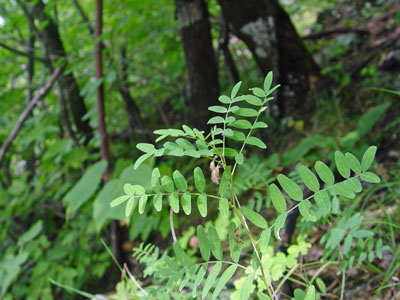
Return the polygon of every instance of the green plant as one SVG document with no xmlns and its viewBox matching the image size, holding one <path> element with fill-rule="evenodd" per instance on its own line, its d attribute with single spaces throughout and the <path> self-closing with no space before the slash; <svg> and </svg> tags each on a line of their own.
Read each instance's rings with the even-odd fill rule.
<svg viewBox="0 0 400 300">
<path fill-rule="evenodd" d="M 150 198 L 155 209 L 159 211 L 167 204 L 172 214 L 182 211 L 187 215 L 192 214 L 192 199 L 196 198 L 198 211 L 202 217 L 206 217 L 210 206 L 214 207 L 218 205 L 220 215 L 231 220 L 228 227 L 228 236 L 229 251 L 224 251 L 218 232 L 212 224 L 207 229 L 199 224 L 196 237 L 203 262 L 192 263 L 178 241 L 171 225 L 174 240 L 173 247 L 175 258 L 168 256 L 166 252 L 160 256 L 155 247 L 135 249 L 135 255 L 143 262 L 147 264 L 147 275 L 154 275 L 154 285 L 146 291 L 146 295 L 180 295 L 179 298 L 196 297 L 216 299 L 238 268 L 245 269 L 248 273 L 245 278 L 239 299 L 249 299 L 253 281 L 258 282 L 256 292 L 258 299 L 278 299 L 277 294 L 284 281 L 291 276 L 293 264 L 276 264 L 282 272 L 282 276 L 273 276 L 264 259 L 268 255 L 272 256 L 268 246 L 274 238 L 280 240 L 280 230 L 284 227 L 288 214 L 298 209 L 304 221 L 313 224 L 319 222 L 333 211 L 338 211 L 339 197 L 352 198 L 363 189 L 360 180 L 371 183 L 378 183 L 381 179 L 369 170 L 374 160 L 376 149 L 373 145 L 366 150 L 360 162 L 353 154 L 335 151 L 336 170 L 345 180 L 335 183 L 335 176 L 329 167 L 321 161 L 316 161 L 315 168 L 317 176 L 306 166 L 297 167 L 298 178 L 311 193 L 310 197 L 305 197 L 301 186 L 285 175 L 279 173 L 276 183 L 269 184 L 267 192 L 277 213 L 275 221 L 270 223 L 258 212 L 245 206 L 243 200 L 238 199 L 237 186 L 234 180 L 239 166 L 244 163 L 244 149 L 248 145 L 266 149 L 265 143 L 254 135 L 255 129 L 266 128 L 267 124 L 258 120 L 261 114 L 267 109 L 266 104 L 273 99 L 272 94 L 279 86 L 271 88 L 272 76 L 271 71 L 264 80 L 264 88 L 251 88 L 252 94 L 237 95 L 242 82 L 237 83 L 232 90 L 230 97 L 225 95 L 219 97 L 220 105 L 208 108 L 219 115 L 209 119 L 208 124 L 213 126 L 209 134 L 205 135 L 203 131 L 183 125 L 181 129 L 162 129 L 154 131 L 158 136 L 156 143 L 169 138 L 164 144 L 157 148 L 152 144 L 144 143 L 138 144 L 137 148 L 145 153 L 138 159 L 133 167 L 137 168 L 148 158 L 165 156 L 205 158 L 210 161 L 210 175 L 205 175 L 201 167 L 196 167 L 193 171 L 193 181 L 188 181 L 179 170 L 174 170 L 171 176 L 161 174 L 158 168 L 153 169 L 151 179 L 151 192 L 141 185 L 124 184 L 125 194 L 111 201 L 111 208 L 126 203 L 125 214 L 129 217 L 137 206 L 139 214 L 144 212 Z M 328 234 L 325 240 L 329 249 L 338 249 L 346 230 L 349 229 L 349 236 L 362 238 L 372 235 L 359 227 L 363 223 L 356 214 L 349 218 L 358 218 L 358 225 L 344 229 L 339 225 Z M 314 280 L 323 293 L 321 281 L 317 276 L 302 283 L 305 289 L 295 292 L 295 299 L 316 299 L 318 295 L 314 285 Z M 250 265 L 241 264 L 244 246 L 249 244 L 252 254 Z M 229 145 L 239 141 L 238 151 Z M 282 279 L 281 283 L 274 286 L 273 280 Z M 203 284 L 201 294 L 196 290 Z M 223 253 L 229 252 L 230 260 Z M 257 232 L 250 224 L 257 226 Z M 207 192 L 218 189 L 217 193 Z M 347 251 L 349 241 L 345 242 Z M 297 251 L 296 257 L 303 251 Z M 244 236 L 243 241 L 237 236 Z"/>
</svg>

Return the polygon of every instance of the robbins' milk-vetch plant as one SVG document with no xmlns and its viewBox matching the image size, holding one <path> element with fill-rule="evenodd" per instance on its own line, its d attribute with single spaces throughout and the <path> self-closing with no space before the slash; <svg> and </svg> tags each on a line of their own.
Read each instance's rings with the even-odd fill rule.
<svg viewBox="0 0 400 300">
<path fill-rule="evenodd" d="M 218 205 L 220 215 L 228 219 L 231 212 L 238 222 L 231 222 L 228 227 L 229 256 L 224 254 L 219 234 L 215 227 L 211 225 L 207 229 L 199 224 L 197 228 L 197 238 L 203 262 L 193 264 L 175 236 L 173 246 L 174 258 L 165 254 L 159 255 L 157 248 L 152 248 L 148 251 L 142 246 L 134 254 L 148 265 L 152 264 L 149 274 L 167 283 L 155 289 L 140 289 L 139 293 L 144 296 L 174 294 L 172 286 L 177 285 L 182 298 L 201 296 L 202 299 L 216 299 L 228 282 L 239 268 L 249 271 L 240 294 L 240 299 L 248 299 L 250 295 L 249 287 L 256 281 L 258 282 L 256 291 L 258 299 L 278 299 L 278 293 L 282 284 L 274 284 L 272 275 L 264 258 L 271 254 L 268 246 L 272 238 L 280 240 L 280 230 L 284 227 L 288 214 L 297 209 L 306 221 L 316 224 L 323 214 L 331 210 L 331 199 L 341 196 L 351 199 L 363 189 L 360 180 L 371 183 L 379 183 L 380 177 L 368 171 L 374 160 L 377 147 L 371 146 L 364 152 L 361 162 L 351 153 L 335 152 L 335 162 L 337 171 L 345 180 L 335 183 L 335 176 L 329 167 L 321 161 L 317 161 L 314 166 L 315 172 L 306 166 L 301 166 L 297 168 L 302 184 L 311 191 L 311 196 L 305 197 L 301 186 L 285 175 L 279 174 L 276 182 L 269 185 L 267 192 L 277 213 L 276 219 L 271 224 L 259 213 L 243 205 L 235 190 L 234 180 L 238 167 L 244 163 L 243 149 L 248 146 L 254 146 L 262 149 L 266 148 L 265 142 L 254 136 L 254 131 L 268 126 L 258 119 L 267 108 L 266 104 L 273 99 L 272 94 L 279 86 L 272 87 L 272 71 L 265 78 L 263 88 L 252 88 L 250 94 L 237 95 L 242 82 L 237 83 L 233 88 L 230 96 L 223 95 L 218 98 L 221 105 L 212 106 L 208 109 L 218 114 L 207 122 L 213 128 L 207 135 L 203 131 L 183 125 L 181 129 L 161 129 L 153 132 L 159 136 L 156 140 L 157 146 L 147 143 L 137 144 L 137 148 L 145 153 L 136 160 L 134 168 L 138 168 L 148 158 L 166 156 L 204 158 L 210 160 L 210 180 L 218 186 L 218 194 L 211 194 L 206 191 L 206 183 L 208 179 L 200 167 L 193 168 L 194 189 L 189 189 L 188 181 L 179 170 L 173 170 L 172 177 L 160 174 L 159 168 L 153 169 L 151 181 L 152 190 L 148 191 L 141 185 L 124 184 L 125 195 L 118 197 L 110 203 L 111 207 L 125 204 L 125 213 L 128 218 L 137 206 L 139 213 L 143 213 L 150 200 L 157 212 L 165 206 L 176 214 L 182 210 L 187 215 L 192 214 L 192 202 L 195 203 L 201 216 L 206 218 L 209 205 Z M 253 251 L 251 268 L 240 263 L 241 251 L 237 235 L 239 228 L 244 231 Z M 348 228 L 336 228 L 325 237 L 329 248 L 338 247 Z M 307 283 L 304 293 L 305 299 L 314 299 L 318 297 L 313 281 Z M 232 140 L 239 143 L 239 147 L 235 149 L 227 146 Z M 363 236 L 358 225 L 351 234 Z M 262 230 L 257 234 L 250 228 L 250 223 Z"/>
</svg>

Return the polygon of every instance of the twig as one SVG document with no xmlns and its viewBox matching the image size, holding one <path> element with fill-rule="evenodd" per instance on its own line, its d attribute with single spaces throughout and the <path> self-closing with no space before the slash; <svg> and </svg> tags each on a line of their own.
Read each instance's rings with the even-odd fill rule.
<svg viewBox="0 0 400 300">
<path fill-rule="evenodd" d="M 7 151 L 13 140 L 14 140 L 22 126 L 33 109 L 39 102 L 49 91 L 60 74 L 62 69 L 60 66 L 52 74 L 50 78 L 47 82 L 39 91 L 36 95 L 28 104 L 24 110 L 19 117 L 16 124 L 3 144 L 0 149 L 0 166 L 2 162 Z"/>
<path fill-rule="evenodd" d="M 125 262 L 124 264 L 124 269 L 128 275 L 129 277 L 132 281 L 145 296 L 148 296 L 148 294 L 140 285 L 135 279 L 134 277 L 129 270 Z"/>
<path fill-rule="evenodd" d="M 177 239 L 174 228 L 173 219 L 173 211 L 171 207 L 170 212 L 170 228 L 174 243 L 175 242 L 177 241 Z"/>
<path fill-rule="evenodd" d="M 354 33 L 362 35 L 368 34 L 370 33 L 367 29 L 351 27 L 342 27 L 338 28 L 333 28 L 313 33 L 310 34 L 303 37 L 302 37 L 304 40 L 309 39 L 314 40 L 322 38 L 326 36 L 328 36 L 336 34 L 350 33 Z"/>
<path fill-rule="evenodd" d="M 86 24 L 89 31 L 91 35 L 94 35 L 94 30 L 88 18 L 83 10 L 79 4 L 77 0 L 74 0 L 72 1 L 74 5 L 78 11 L 81 17 Z"/>
<path fill-rule="evenodd" d="M 1 42 L 0 43 L 0 47 L 1 47 L 9 51 L 19 55 L 25 56 L 31 58 L 32 58 L 41 62 L 46 63 L 47 63 L 47 60 L 41 57 L 36 56 L 26 52 L 18 50 L 7 45 Z"/>
</svg>

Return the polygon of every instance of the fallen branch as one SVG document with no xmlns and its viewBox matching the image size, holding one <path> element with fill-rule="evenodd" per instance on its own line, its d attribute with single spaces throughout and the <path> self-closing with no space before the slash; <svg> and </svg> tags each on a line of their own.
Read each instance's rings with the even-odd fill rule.
<svg viewBox="0 0 400 300">
<path fill-rule="evenodd" d="M 50 78 L 46 83 L 29 103 L 19 117 L 14 127 L 0 149 L 0 166 L 2 162 L 7 151 L 13 140 L 14 140 L 22 126 L 26 120 L 33 109 L 39 102 L 49 91 L 55 82 L 57 78 L 61 72 L 62 68 L 59 67 L 53 72 Z"/>
</svg>

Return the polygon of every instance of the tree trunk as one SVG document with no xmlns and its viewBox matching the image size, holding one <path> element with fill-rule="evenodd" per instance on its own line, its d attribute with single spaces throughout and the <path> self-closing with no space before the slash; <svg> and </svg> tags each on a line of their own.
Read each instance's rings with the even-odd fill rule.
<svg viewBox="0 0 400 300">
<path fill-rule="evenodd" d="M 69 73 L 67 74 L 60 74 L 58 81 L 64 93 L 64 98 L 68 100 L 69 107 L 72 113 L 73 119 L 78 131 L 84 136 L 87 142 L 92 137 L 93 133 L 88 120 L 83 121 L 82 118 L 87 112 L 84 100 L 80 95 L 79 87 L 73 74 Z M 56 23 L 46 14 L 43 2 L 39 0 L 35 5 L 32 13 L 35 19 L 39 20 L 41 22 L 47 22 L 47 24 L 40 32 L 40 37 L 41 41 L 51 57 L 48 58 L 54 63 L 61 59 L 67 60 L 67 56 L 62 43 Z M 68 67 L 66 64 L 66 70 Z"/>
<path fill-rule="evenodd" d="M 261 71 L 265 75 L 272 70 L 277 83 L 282 85 L 278 92 L 278 108 L 280 117 L 289 116 L 300 116 L 309 109 L 309 103 L 306 102 L 308 92 L 312 89 L 320 75 L 318 67 L 304 45 L 302 40 L 297 33 L 288 15 L 279 4 L 277 0 L 270 0 L 266 1 L 252 0 L 243 1 L 239 0 L 218 0 L 224 14 L 228 22 L 232 24 L 234 32 L 248 47 Z"/>
<path fill-rule="evenodd" d="M 207 7 L 204 0 L 175 0 L 176 10 L 176 15 L 182 40 L 186 62 L 189 81 L 186 98 L 190 107 L 189 118 L 192 125 L 199 129 L 207 129 L 206 123 L 210 117 L 210 113 L 207 108 L 216 103 L 219 95 L 218 74 L 218 69 L 213 49 Z"/>
</svg>

